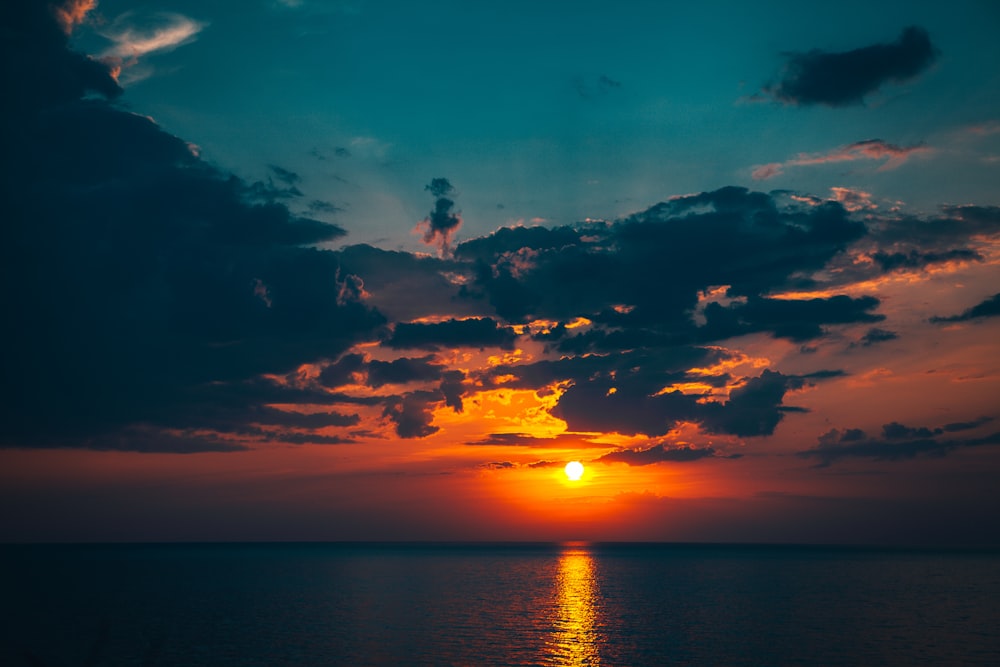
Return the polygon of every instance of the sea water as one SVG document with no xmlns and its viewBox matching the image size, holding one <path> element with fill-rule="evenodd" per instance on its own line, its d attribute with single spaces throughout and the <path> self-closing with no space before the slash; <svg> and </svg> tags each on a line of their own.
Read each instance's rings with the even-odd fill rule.
<svg viewBox="0 0 1000 667">
<path fill-rule="evenodd" d="M 990 552 L 732 545 L 346 544 L 208 544 L 180 545 L 4 546 L 0 551 L 0 665 L 144 665 L 149 666 L 364 665 L 1000 665 L 1000 553 Z"/>
</svg>

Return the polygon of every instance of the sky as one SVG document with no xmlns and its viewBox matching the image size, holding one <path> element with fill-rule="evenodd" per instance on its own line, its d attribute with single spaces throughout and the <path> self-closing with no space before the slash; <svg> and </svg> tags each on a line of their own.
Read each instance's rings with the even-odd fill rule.
<svg viewBox="0 0 1000 667">
<path fill-rule="evenodd" d="M 433 3 L 295 0 L 121 2 L 14 0 L 3 9 L 2 199 L 4 319 L 0 449 L 0 541 L 427 540 L 602 540 L 847 543 L 1000 546 L 1000 69 L 1000 10 L 994 2 L 846 2 L 820 7 L 795 2 Z M 568 461 L 582 461 L 586 472 L 574 482 L 562 470 Z"/>
</svg>

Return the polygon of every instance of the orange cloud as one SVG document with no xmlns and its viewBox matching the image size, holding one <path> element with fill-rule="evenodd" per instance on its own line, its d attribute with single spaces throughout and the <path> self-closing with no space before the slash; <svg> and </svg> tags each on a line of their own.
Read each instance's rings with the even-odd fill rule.
<svg viewBox="0 0 1000 667">
<path fill-rule="evenodd" d="M 909 146 L 900 146 L 877 139 L 856 142 L 824 153 L 801 153 L 794 158 L 782 162 L 759 165 L 754 168 L 751 175 L 754 180 L 766 180 L 783 174 L 785 167 L 804 166 L 865 160 L 885 160 L 879 168 L 880 171 L 893 169 L 903 164 L 911 157 L 917 155 L 927 155 L 934 152 L 933 148 L 920 144 Z"/>
<path fill-rule="evenodd" d="M 52 12 L 58 24 L 67 35 L 71 34 L 74 28 L 82 23 L 88 12 L 96 6 L 96 0 L 67 0 L 62 5 L 52 6 Z"/>
</svg>

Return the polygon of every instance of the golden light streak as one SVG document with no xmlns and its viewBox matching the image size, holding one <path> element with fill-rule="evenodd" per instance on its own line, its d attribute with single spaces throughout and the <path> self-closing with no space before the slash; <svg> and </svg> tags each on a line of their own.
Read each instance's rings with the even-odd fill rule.
<svg viewBox="0 0 1000 667">
<path fill-rule="evenodd" d="M 546 646 L 550 664 L 569 666 L 601 665 L 600 645 L 604 639 L 598 632 L 597 590 L 594 564 L 590 553 L 584 548 L 570 546 L 560 556 L 558 573 L 556 578 L 554 601 L 551 622 L 554 634 Z"/>
<path fill-rule="evenodd" d="M 754 357 L 742 352 L 735 352 L 727 348 L 718 346 L 706 346 L 705 349 L 723 352 L 730 356 L 711 366 L 690 368 L 687 373 L 692 375 L 713 376 L 720 376 L 729 373 L 742 366 L 747 365 L 755 369 L 766 368 L 772 365 L 772 361 L 765 357 Z"/>
</svg>

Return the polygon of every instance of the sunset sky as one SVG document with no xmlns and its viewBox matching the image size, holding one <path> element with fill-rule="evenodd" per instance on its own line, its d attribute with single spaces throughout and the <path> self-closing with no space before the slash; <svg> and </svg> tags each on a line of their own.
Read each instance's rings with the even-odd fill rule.
<svg viewBox="0 0 1000 667">
<path fill-rule="evenodd" d="M 382 2 L 359 0 L 160 1 L 14 0 L 3 8 L 2 202 L 3 362 L 0 426 L 0 541 L 267 540 L 642 540 L 1000 545 L 1000 9 L 996 2 L 839 2 L 822 9 L 799 2 Z M 574 459 L 586 466 L 582 479 L 570 482 L 562 468 Z"/>
</svg>

